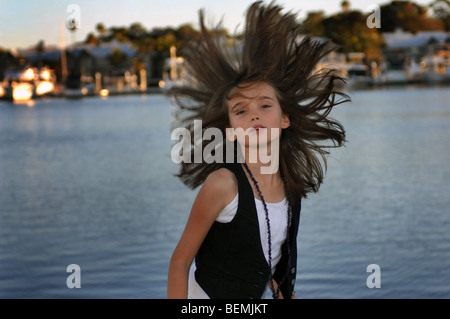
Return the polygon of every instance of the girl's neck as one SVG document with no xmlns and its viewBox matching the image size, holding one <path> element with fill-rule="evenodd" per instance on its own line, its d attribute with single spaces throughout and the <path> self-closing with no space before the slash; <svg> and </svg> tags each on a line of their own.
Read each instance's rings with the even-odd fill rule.
<svg viewBox="0 0 450 319">
<path fill-rule="evenodd" d="M 253 191 L 254 197 L 263 200 L 262 197 L 263 195 L 266 203 L 278 203 L 283 200 L 286 196 L 284 184 L 281 176 L 280 172 L 272 174 L 261 174 L 259 169 L 257 169 L 261 166 L 256 163 L 251 163 L 247 164 L 242 162 L 242 167 L 249 181 Z M 256 188 L 256 182 L 260 186 Z M 252 172 L 256 172 L 255 174 Z"/>
<path fill-rule="evenodd" d="M 246 163 L 249 169 L 254 177 L 261 186 L 262 187 L 270 187 L 276 185 L 278 185 L 281 181 L 281 175 L 279 171 L 278 169 L 276 173 L 268 174 L 261 173 L 261 168 L 267 165 L 260 162 L 254 163 L 249 162 L 246 158 Z"/>
<path fill-rule="evenodd" d="M 259 145 L 257 148 L 242 147 L 241 150 L 245 156 L 245 162 L 255 178 L 262 186 L 267 185 L 269 186 L 275 183 L 279 183 L 281 180 L 281 175 L 279 171 L 279 149 L 275 150 L 274 154 L 270 151 L 274 151 L 270 147 L 262 149 Z"/>
</svg>

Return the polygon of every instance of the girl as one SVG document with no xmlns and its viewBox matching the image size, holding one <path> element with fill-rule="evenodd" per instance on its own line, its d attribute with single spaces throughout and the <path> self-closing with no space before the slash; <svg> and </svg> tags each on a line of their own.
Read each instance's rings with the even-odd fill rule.
<svg viewBox="0 0 450 319">
<path fill-rule="evenodd" d="M 168 298 L 263 298 L 268 286 L 274 298 L 293 298 L 297 266 L 297 236 L 300 214 L 301 199 L 311 192 L 317 192 L 323 178 L 322 164 L 326 164 L 327 148 L 341 146 L 345 140 L 345 132 L 341 124 L 328 116 L 334 105 L 350 100 L 342 91 L 344 81 L 332 70 L 317 70 L 316 65 L 331 49 L 328 43 L 315 41 L 308 37 L 299 42 L 300 25 L 292 13 L 281 14 L 282 8 L 274 4 L 266 5 L 256 1 L 248 10 L 242 42 L 234 51 L 225 46 L 217 34 L 206 29 L 200 12 L 201 38 L 183 53 L 195 84 L 176 88 L 172 90 L 180 109 L 178 113 L 178 124 L 188 128 L 193 136 L 193 119 L 201 119 L 203 129 L 218 127 L 237 148 L 232 163 L 196 163 L 192 161 L 182 163 L 179 177 L 187 185 L 193 188 L 202 185 L 194 202 L 187 224 L 170 262 L 168 278 Z M 263 149 L 275 161 L 278 167 L 268 173 L 262 173 L 265 165 L 257 155 L 255 161 L 248 161 L 253 151 L 260 155 Z M 242 129 L 247 133 L 243 138 L 229 133 L 231 129 Z M 331 141 L 332 145 L 323 143 L 319 141 Z M 192 140 L 192 149 L 198 141 Z M 225 148 L 225 137 L 223 143 L 218 146 Z M 208 141 L 202 141 L 203 148 Z M 251 141 L 256 136 L 256 144 Z"/>
</svg>

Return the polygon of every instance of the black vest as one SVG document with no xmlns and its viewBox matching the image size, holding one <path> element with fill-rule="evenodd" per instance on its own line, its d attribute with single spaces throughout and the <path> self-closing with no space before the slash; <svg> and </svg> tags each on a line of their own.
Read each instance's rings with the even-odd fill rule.
<svg viewBox="0 0 450 319">
<path fill-rule="evenodd" d="M 240 163 L 223 165 L 234 173 L 238 182 L 238 192 L 239 192 L 237 213 L 231 222 L 227 223 L 214 222 L 196 256 L 196 268 L 195 277 L 197 282 L 211 299 L 234 299 L 238 298 L 247 299 L 260 299 L 269 280 L 270 269 L 264 255 L 261 244 L 257 212 L 252 189 Z M 284 277 L 280 289 L 284 298 L 291 298 L 296 278 L 297 246 L 296 240 L 299 223 L 301 203 L 299 199 L 292 203 L 292 220 L 289 232 L 289 242 L 285 241 L 281 248 L 282 256 L 276 267 L 274 278 L 279 285 Z M 291 256 L 288 261 L 287 245 L 289 245 Z"/>
</svg>

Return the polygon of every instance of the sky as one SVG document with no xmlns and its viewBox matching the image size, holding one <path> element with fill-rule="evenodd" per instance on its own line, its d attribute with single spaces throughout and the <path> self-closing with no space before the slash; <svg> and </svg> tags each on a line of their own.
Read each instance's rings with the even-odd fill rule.
<svg viewBox="0 0 450 319">
<path fill-rule="evenodd" d="M 66 45 L 78 41 L 84 40 L 87 34 L 94 31 L 97 23 L 102 22 L 107 28 L 113 26 L 129 26 L 135 22 L 139 22 L 147 29 L 170 26 L 177 27 L 185 23 L 191 23 L 194 27 L 198 27 L 198 10 L 204 8 L 207 20 L 215 24 L 221 20 L 225 28 L 232 32 L 238 27 L 243 25 L 245 12 L 253 0 L 129 0 L 7 0 L 0 0 L 0 48 L 12 49 L 29 47 L 36 44 L 43 39 L 46 45 L 61 45 L 63 40 Z M 322 10 L 328 15 L 341 11 L 341 0 L 279 0 L 275 3 L 282 5 L 286 10 L 291 10 L 298 13 L 300 19 L 306 16 L 306 12 Z M 371 5 L 376 4 L 380 5 L 390 2 L 386 0 L 350 0 L 351 8 L 369 13 Z M 73 35 L 66 27 L 66 20 L 78 11 L 70 8 L 71 3 L 77 5 L 79 9 L 80 28 Z M 433 0 L 414 0 L 415 3 L 424 5 L 429 3 Z"/>
</svg>

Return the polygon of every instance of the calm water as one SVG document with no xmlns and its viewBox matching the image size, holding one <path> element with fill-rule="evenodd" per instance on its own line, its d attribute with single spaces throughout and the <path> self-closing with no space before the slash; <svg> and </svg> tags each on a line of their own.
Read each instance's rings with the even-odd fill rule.
<svg viewBox="0 0 450 319">
<path fill-rule="evenodd" d="M 53 99 L 36 101 L 33 107 L 0 102 L 0 298 L 165 298 L 167 269 L 170 257 L 183 229 L 196 193 L 183 186 L 173 175 L 178 169 L 170 160 L 171 143 L 170 136 L 171 108 L 169 99 L 160 95 L 150 95 L 74 100 Z M 341 106 L 334 114 L 347 128 L 349 142 L 346 148 L 332 151 L 326 180 L 321 190 L 304 201 L 299 234 L 299 270 L 296 288 L 299 298 L 450 298 L 450 88 L 393 88 L 389 90 L 355 92 L 352 103 Z M 66 267 L 77 263 L 81 269 L 81 289 L 68 289 Z M 369 289 L 366 284 L 368 264 L 378 264 L 381 270 L 381 288 Z"/>
</svg>

